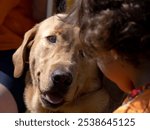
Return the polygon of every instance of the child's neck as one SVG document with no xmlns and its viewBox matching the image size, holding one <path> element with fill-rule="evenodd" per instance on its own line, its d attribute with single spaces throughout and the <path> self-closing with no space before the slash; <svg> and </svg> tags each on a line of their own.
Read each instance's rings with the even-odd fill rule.
<svg viewBox="0 0 150 130">
<path fill-rule="evenodd" d="M 139 87 L 147 84 L 150 84 L 150 64 L 148 65 L 143 66 L 145 67 L 140 68 L 134 81 L 134 83 L 135 87 Z"/>
</svg>

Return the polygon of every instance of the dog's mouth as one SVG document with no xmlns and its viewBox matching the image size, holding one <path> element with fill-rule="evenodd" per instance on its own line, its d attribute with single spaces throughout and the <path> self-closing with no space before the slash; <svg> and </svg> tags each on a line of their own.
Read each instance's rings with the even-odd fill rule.
<svg viewBox="0 0 150 130">
<path fill-rule="evenodd" d="M 45 106 L 49 108 L 56 108 L 60 106 L 64 103 L 64 97 L 56 93 L 52 93 L 48 94 L 41 94 L 41 99 Z"/>
</svg>

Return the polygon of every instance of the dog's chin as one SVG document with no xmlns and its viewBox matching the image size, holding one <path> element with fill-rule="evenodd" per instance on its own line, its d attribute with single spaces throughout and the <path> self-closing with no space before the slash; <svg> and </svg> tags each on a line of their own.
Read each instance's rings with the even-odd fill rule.
<svg viewBox="0 0 150 130">
<path fill-rule="evenodd" d="M 64 102 L 65 102 L 63 97 L 59 96 L 51 95 L 41 95 L 41 102 L 43 106 L 44 107 L 48 109 L 56 109 L 60 107 L 60 106 L 64 104 Z"/>
</svg>

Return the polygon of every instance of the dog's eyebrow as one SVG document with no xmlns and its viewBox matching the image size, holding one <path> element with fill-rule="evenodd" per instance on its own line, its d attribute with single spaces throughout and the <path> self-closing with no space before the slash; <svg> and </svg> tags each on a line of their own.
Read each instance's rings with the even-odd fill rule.
<svg viewBox="0 0 150 130">
<path fill-rule="evenodd" d="M 73 38 L 73 31 L 69 29 L 66 28 L 65 30 L 64 28 L 61 35 L 64 40 L 71 42 L 71 41 Z"/>
<path fill-rule="evenodd" d="M 62 38 L 70 44 L 72 44 L 73 43 L 75 39 L 74 35 L 75 35 L 73 31 L 73 29 L 68 27 L 69 28 L 65 27 L 61 29 L 61 33 L 60 34 Z"/>
<path fill-rule="evenodd" d="M 62 28 L 59 28 L 55 27 L 55 34 L 59 34 L 59 36 L 62 32 Z"/>
</svg>

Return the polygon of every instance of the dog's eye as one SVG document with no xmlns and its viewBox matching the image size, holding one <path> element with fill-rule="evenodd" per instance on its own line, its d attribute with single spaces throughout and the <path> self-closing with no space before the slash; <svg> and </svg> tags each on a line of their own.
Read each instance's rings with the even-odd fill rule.
<svg viewBox="0 0 150 130">
<path fill-rule="evenodd" d="M 52 36 L 47 36 L 47 40 L 52 43 L 56 43 L 57 38 L 56 35 L 50 35 Z"/>
</svg>

